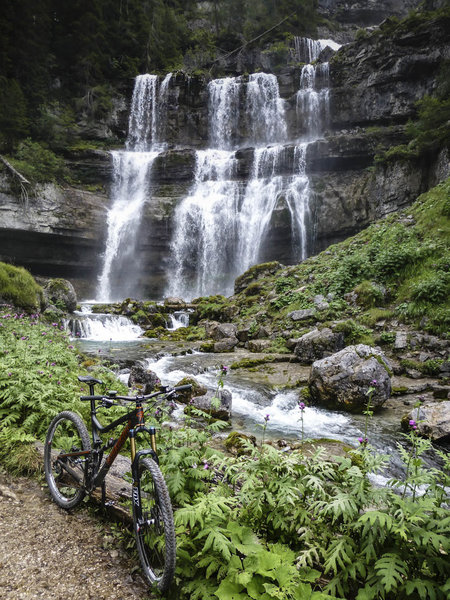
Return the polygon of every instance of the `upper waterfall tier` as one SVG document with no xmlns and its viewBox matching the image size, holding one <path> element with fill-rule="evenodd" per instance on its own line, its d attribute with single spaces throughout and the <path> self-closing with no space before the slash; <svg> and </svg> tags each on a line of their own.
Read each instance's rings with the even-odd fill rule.
<svg viewBox="0 0 450 600">
<path fill-rule="evenodd" d="M 170 73 L 165 78 L 159 86 L 158 76 L 149 74 L 141 75 L 136 78 L 130 112 L 128 128 L 129 132 L 126 144 L 128 150 L 143 152 L 156 148 L 164 141 L 166 121 L 167 95 L 167 91 L 172 74 Z"/>
<path fill-rule="evenodd" d="M 278 82 L 275 75 L 263 73 L 250 74 L 248 81 L 242 77 L 230 77 L 211 81 L 208 85 L 209 100 L 208 104 L 209 120 L 210 142 L 211 147 L 221 149 L 233 149 L 240 145 L 240 140 L 245 139 L 246 145 L 264 146 L 270 143 L 278 143 L 286 140 L 287 131 L 284 102 L 280 97 Z"/>
</svg>

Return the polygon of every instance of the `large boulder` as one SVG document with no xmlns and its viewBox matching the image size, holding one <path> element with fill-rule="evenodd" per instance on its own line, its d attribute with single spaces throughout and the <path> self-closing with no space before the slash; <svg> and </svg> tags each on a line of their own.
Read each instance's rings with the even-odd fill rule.
<svg viewBox="0 0 450 600">
<path fill-rule="evenodd" d="M 237 326 L 232 323 L 223 323 L 218 325 L 213 334 L 213 339 L 220 340 L 225 338 L 229 338 L 236 337 L 237 330 Z"/>
<path fill-rule="evenodd" d="M 313 363 L 308 384 L 312 400 L 329 408 L 362 413 L 366 408 L 368 400 L 367 392 L 370 387 L 374 387 L 371 402 L 372 409 L 380 408 L 391 395 L 391 367 L 388 360 L 380 350 L 362 344 L 354 346 L 349 346 L 334 354 Z"/>
<path fill-rule="evenodd" d="M 303 335 L 298 341 L 294 349 L 294 353 L 302 363 L 312 363 L 317 360 L 343 349 L 345 345 L 343 333 L 334 333 L 330 328 L 325 328 L 321 330 L 315 329 Z"/>
<path fill-rule="evenodd" d="M 45 308 L 55 307 L 65 312 L 72 312 L 76 310 L 77 304 L 77 298 L 75 290 L 70 281 L 60 278 L 48 280 L 43 287 L 44 303 Z"/>
<path fill-rule="evenodd" d="M 450 401 L 444 401 L 440 402 L 432 402 L 413 409 L 407 416 L 402 419 L 402 427 L 407 430 L 409 428 L 409 421 L 414 420 L 417 425 L 418 432 L 434 441 L 446 441 L 450 440 Z"/>
<path fill-rule="evenodd" d="M 192 407 L 196 408 L 210 415 L 214 418 L 226 421 L 231 420 L 232 393 L 223 389 L 215 392 L 209 391 L 207 394 L 196 397 L 194 397 L 184 411 L 188 411 Z"/>
<path fill-rule="evenodd" d="M 156 373 L 146 368 L 142 363 L 137 363 L 131 367 L 128 383 L 128 387 L 139 389 L 144 395 L 152 392 L 156 386 L 160 384 L 160 381 Z"/>
<path fill-rule="evenodd" d="M 213 353 L 234 352 L 235 347 L 239 342 L 236 337 L 225 337 L 214 343 L 213 348 Z"/>
</svg>

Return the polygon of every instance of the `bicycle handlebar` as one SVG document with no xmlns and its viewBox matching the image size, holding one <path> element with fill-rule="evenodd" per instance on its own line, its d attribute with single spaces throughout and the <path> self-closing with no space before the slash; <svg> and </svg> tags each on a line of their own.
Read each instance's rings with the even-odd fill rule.
<svg viewBox="0 0 450 600">
<path fill-rule="evenodd" d="M 157 396 L 165 394 L 167 398 L 168 397 L 180 391 L 188 390 L 192 388 L 192 384 L 188 384 L 176 387 L 162 390 L 147 395 L 125 396 L 119 396 L 114 393 L 110 391 L 103 395 L 95 395 L 81 396 L 80 399 L 82 401 L 99 400 L 100 401 L 104 399 L 120 400 L 132 402 L 145 401 Z"/>
</svg>

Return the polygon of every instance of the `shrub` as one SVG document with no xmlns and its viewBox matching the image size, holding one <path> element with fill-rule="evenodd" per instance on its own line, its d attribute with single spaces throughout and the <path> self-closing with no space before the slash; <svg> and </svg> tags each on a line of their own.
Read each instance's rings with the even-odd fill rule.
<svg viewBox="0 0 450 600">
<path fill-rule="evenodd" d="M 63 180 L 66 176 L 64 160 L 42 145 L 28 138 L 19 145 L 15 158 L 11 158 L 11 162 L 15 167 L 19 171 L 28 179 L 34 183 L 54 182 Z"/>
<path fill-rule="evenodd" d="M 412 289 L 411 296 L 414 300 L 427 302 L 433 304 L 441 303 L 449 297 L 450 293 L 450 279 L 449 274 L 439 272 L 431 274 L 426 278 L 417 283 Z"/>
<path fill-rule="evenodd" d="M 363 280 L 354 290 L 357 295 L 357 303 L 365 308 L 369 308 L 377 306 L 383 303 L 384 297 L 383 290 L 380 286 L 373 282 L 367 280 Z"/>
</svg>

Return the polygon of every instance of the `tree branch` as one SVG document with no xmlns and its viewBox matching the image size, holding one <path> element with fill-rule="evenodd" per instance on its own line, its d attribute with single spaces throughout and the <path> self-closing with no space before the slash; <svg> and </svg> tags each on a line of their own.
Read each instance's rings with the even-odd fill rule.
<svg viewBox="0 0 450 600">
<path fill-rule="evenodd" d="M 254 42 L 272 31 L 278 27 L 284 22 L 290 18 L 294 15 L 296 11 L 293 12 L 285 17 L 275 25 L 269 29 L 260 34 L 254 38 L 246 42 L 239 47 L 233 50 L 224 56 L 222 56 L 213 61 L 213 64 L 222 60 L 225 60 L 233 54 L 240 51 L 250 44 Z"/>
</svg>

